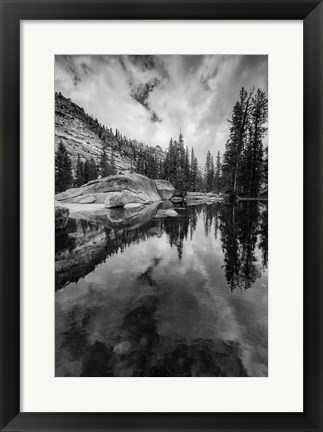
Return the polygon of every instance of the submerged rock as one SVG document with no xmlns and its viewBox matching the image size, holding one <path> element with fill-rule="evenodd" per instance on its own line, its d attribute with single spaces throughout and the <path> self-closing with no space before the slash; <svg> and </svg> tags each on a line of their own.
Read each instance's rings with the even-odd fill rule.
<svg viewBox="0 0 323 432">
<path fill-rule="evenodd" d="M 162 200 L 167 200 L 171 199 L 174 195 L 175 193 L 175 189 L 173 185 L 168 181 L 167 180 L 163 180 L 157 179 L 155 182 L 157 189 Z"/>
<path fill-rule="evenodd" d="M 118 175 L 110 176 L 100 179 L 94 180 L 78 188 L 70 189 L 55 196 L 55 199 L 61 202 L 78 203 L 104 203 L 107 208 L 123 206 L 130 203 L 135 203 L 146 204 L 162 200 L 159 194 L 154 180 L 138 174 L 126 174 L 124 175 Z"/>
<path fill-rule="evenodd" d="M 69 209 L 66 208 L 61 206 L 55 206 L 55 230 L 60 230 L 65 228 L 68 222 L 69 214 Z"/>
</svg>

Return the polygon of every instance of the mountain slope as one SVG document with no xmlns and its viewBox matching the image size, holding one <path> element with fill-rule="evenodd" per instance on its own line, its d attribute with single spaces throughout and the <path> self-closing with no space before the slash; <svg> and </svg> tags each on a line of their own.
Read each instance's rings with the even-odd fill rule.
<svg viewBox="0 0 323 432">
<path fill-rule="evenodd" d="M 104 147 L 110 160 L 113 152 L 115 167 L 118 172 L 126 172 L 131 170 L 131 164 L 135 170 L 137 157 L 140 152 L 148 152 L 154 156 L 158 161 L 165 159 L 165 154 L 159 146 L 151 147 L 139 142 L 125 138 L 119 132 L 113 133 L 112 129 L 108 129 L 83 111 L 85 110 L 80 107 L 69 99 L 65 98 L 61 93 L 55 93 L 55 152 L 60 141 L 64 144 L 71 158 L 74 172 L 75 172 L 77 159 L 79 154 L 82 160 L 93 158 L 98 165 Z"/>
</svg>

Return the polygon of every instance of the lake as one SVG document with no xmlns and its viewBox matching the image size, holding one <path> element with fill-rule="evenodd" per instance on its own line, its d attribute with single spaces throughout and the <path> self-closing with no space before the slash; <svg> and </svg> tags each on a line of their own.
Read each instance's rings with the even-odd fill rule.
<svg viewBox="0 0 323 432">
<path fill-rule="evenodd" d="M 268 241 L 268 213 L 267 202 L 245 201 L 232 206 L 221 203 L 191 205 L 164 203 L 157 203 L 133 209 L 97 210 L 91 212 L 71 213 L 67 228 L 56 236 L 56 305 L 55 309 L 56 349 L 55 376 L 130 377 L 232 377 L 243 376 L 262 377 L 268 375 L 268 273 L 267 269 Z M 177 217 L 160 217 L 160 209 L 166 210 L 171 207 L 177 211 Z"/>
</svg>

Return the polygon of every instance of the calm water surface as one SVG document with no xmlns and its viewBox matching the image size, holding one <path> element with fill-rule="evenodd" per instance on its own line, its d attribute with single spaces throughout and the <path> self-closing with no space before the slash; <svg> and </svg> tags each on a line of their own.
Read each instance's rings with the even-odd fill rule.
<svg viewBox="0 0 323 432">
<path fill-rule="evenodd" d="M 240 203 L 233 207 L 218 203 L 183 207 L 177 206 L 178 217 L 159 218 L 156 210 L 172 206 L 165 203 L 129 210 L 100 210 L 88 213 L 73 214 L 65 231 L 56 237 L 56 376 L 174 376 L 178 377 L 197 376 L 267 376 L 268 277 L 267 272 L 267 204 L 253 201 Z"/>
</svg>

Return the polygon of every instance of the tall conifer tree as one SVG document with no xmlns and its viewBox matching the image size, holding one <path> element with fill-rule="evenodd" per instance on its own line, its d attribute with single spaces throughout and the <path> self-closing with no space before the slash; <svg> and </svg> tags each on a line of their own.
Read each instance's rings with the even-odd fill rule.
<svg viewBox="0 0 323 432">
<path fill-rule="evenodd" d="M 58 146 L 58 149 L 55 156 L 55 187 L 56 193 L 64 191 L 70 187 L 71 187 L 73 183 L 72 166 L 71 160 L 65 147 L 61 141 Z"/>
</svg>

